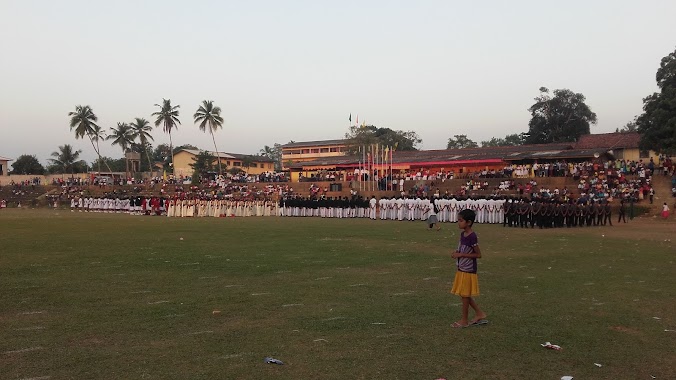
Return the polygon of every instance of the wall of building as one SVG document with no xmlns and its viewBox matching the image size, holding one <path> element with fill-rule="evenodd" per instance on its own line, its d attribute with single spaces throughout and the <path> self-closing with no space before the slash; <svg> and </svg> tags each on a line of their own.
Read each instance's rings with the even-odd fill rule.
<svg viewBox="0 0 676 380">
<path fill-rule="evenodd" d="M 254 161 L 251 167 L 248 168 L 242 167 L 242 160 L 238 159 L 220 158 L 221 164 L 224 171 L 236 167 L 240 168 L 249 174 L 256 175 L 266 172 L 274 171 L 274 162 L 262 162 Z M 174 156 L 175 174 L 177 176 L 191 177 L 194 171 L 190 165 L 194 163 L 194 155 L 186 151 L 182 151 Z"/>
</svg>

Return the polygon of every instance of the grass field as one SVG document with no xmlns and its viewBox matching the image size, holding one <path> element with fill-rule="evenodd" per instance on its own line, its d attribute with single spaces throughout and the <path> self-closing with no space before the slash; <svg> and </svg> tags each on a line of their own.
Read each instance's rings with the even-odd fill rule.
<svg viewBox="0 0 676 380">
<path fill-rule="evenodd" d="M 523 230 L 484 225 L 475 226 L 484 255 L 479 264 L 481 293 L 477 300 L 489 315 L 490 325 L 463 329 L 449 328 L 460 316 L 460 299 L 448 293 L 455 269 L 449 251 L 458 241 L 457 225 L 445 224 L 441 232 L 427 231 L 423 222 L 282 218 L 183 219 L 17 209 L 0 211 L 0 379 L 523 379 L 558 379 L 565 374 L 585 379 L 676 379 L 676 239 L 676 224 L 647 218 L 619 226 L 552 230 Z M 539 345 L 548 340 L 563 347 L 562 351 L 547 350 Z M 267 355 L 285 361 L 283 366 L 262 363 Z"/>
</svg>

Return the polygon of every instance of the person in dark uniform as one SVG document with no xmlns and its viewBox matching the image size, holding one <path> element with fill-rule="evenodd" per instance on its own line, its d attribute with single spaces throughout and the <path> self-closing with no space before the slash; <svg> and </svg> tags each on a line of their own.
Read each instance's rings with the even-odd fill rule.
<svg viewBox="0 0 676 380">
<path fill-rule="evenodd" d="M 611 212 L 612 214 L 610 202 L 606 200 L 603 207 L 603 223 L 602 223 L 605 227 L 606 223 L 607 222 L 611 227 L 612 225 L 612 217 Z"/>
<path fill-rule="evenodd" d="M 601 225 L 603 221 L 604 215 L 603 205 L 601 200 L 600 200 L 596 203 L 595 207 L 595 211 L 596 215 L 595 225 Z"/>
<path fill-rule="evenodd" d="M 620 223 L 621 220 L 625 222 L 623 223 L 627 223 L 626 218 L 626 206 L 625 201 L 623 198 L 620 202 L 619 212 L 618 221 L 616 222 Z"/>
<path fill-rule="evenodd" d="M 511 227 L 510 221 L 510 217 L 511 209 L 512 205 L 511 200 L 506 198 L 504 201 L 503 208 L 503 227 L 507 226 L 509 223 Z"/>
<path fill-rule="evenodd" d="M 590 199 L 589 201 L 590 202 L 585 205 L 585 209 L 586 225 L 587 227 L 591 226 L 595 217 L 593 204 L 593 200 Z"/>
</svg>

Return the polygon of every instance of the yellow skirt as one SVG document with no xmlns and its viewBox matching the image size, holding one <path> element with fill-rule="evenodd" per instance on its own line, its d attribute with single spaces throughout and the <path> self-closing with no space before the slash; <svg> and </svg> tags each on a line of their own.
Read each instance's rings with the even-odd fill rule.
<svg viewBox="0 0 676 380">
<path fill-rule="evenodd" d="M 481 293 L 479 293 L 478 277 L 476 273 L 470 273 L 459 271 L 457 271 L 455 277 L 452 288 L 450 292 L 453 294 L 463 297 L 472 297 L 477 296 Z"/>
</svg>

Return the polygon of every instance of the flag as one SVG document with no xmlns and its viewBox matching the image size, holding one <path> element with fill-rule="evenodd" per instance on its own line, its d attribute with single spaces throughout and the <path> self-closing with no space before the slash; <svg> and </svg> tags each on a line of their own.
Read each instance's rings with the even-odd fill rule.
<svg viewBox="0 0 676 380">
<path fill-rule="evenodd" d="M 352 120 L 351 116 L 351 113 L 350 113 L 349 118 L 350 124 Z"/>
</svg>

